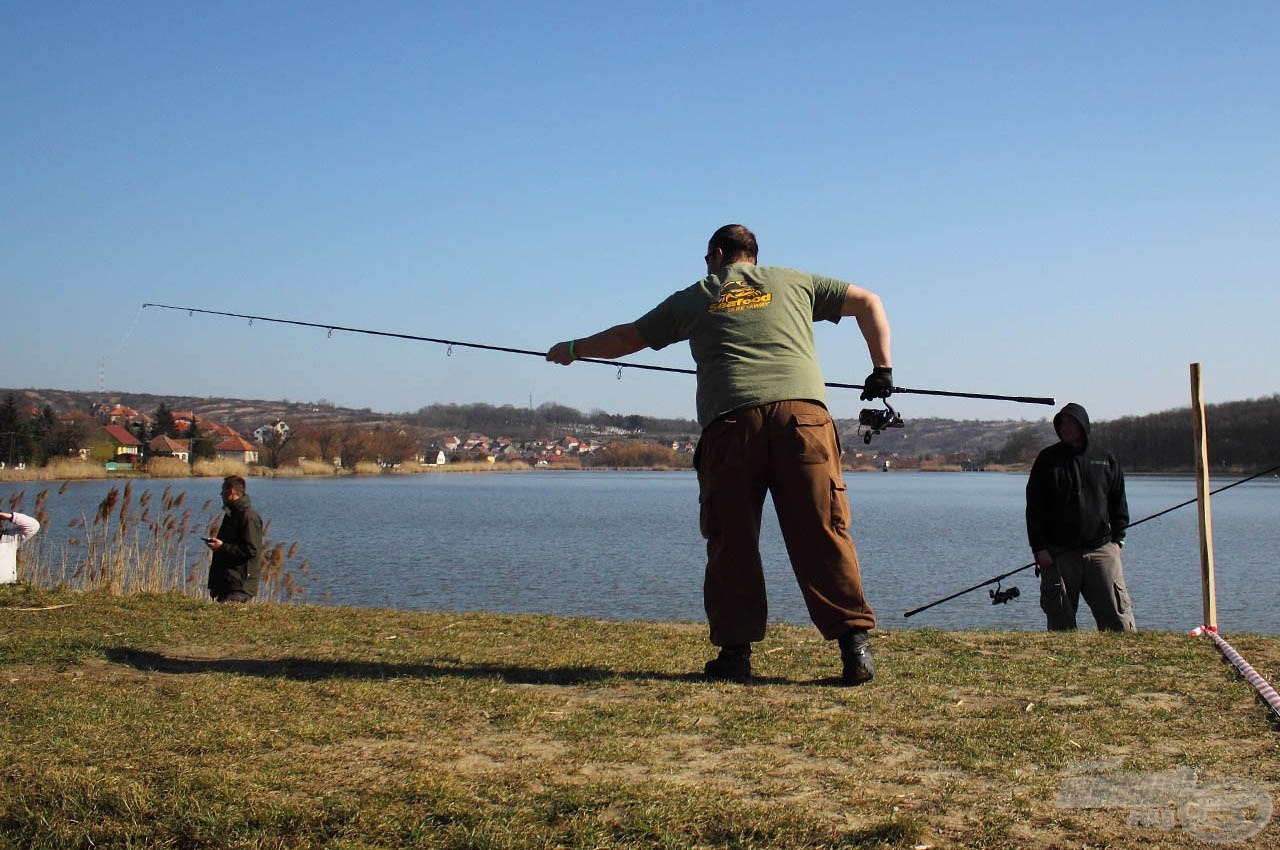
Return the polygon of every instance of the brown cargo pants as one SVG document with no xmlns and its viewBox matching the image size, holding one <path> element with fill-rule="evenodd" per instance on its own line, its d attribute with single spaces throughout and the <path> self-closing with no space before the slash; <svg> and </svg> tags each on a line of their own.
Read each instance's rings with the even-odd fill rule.
<svg viewBox="0 0 1280 850">
<path fill-rule="evenodd" d="M 812 621 L 826 639 L 835 639 L 850 628 L 872 629 L 876 616 L 864 598 L 856 547 L 848 532 L 850 515 L 840 464 L 841 449 L 835 426 L 826 408 L 816 402 L 792 400 L 745 408 L 720 417 L 703 430 L 695 455 L 700 494 L 700 524 L 708 554 L 703 591 L 712 644 L 724 647 L 762 641 L 767 627 L 767 598 L 758 540 L 765 494 L 771 494 L 789 558 Z"/>
</svg>

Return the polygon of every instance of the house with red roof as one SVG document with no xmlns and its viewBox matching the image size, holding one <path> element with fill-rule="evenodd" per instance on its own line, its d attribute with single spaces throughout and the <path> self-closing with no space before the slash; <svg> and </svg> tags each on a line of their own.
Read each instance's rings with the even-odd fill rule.
<svg viewBox="0 0 1280 850">
<path fill-rule="evenodd" d="M 103 428 L 117 455 L 141 455 L 142 441 L 121 425 L 107 425 Z"/>
<path fill-rule="evenodd" d="M 256 446 L 233 432 L 231 436 L 223 437 L 215 443 L 215 452 L 218 457 L 246 463 L 258 463 L 259 453 Z"/>
<path fill-rule="evenodd" d="M 98 438 L 94 442 L 94 447 L 90 449 L 90 454 L 96 459 L 110 463 L 123 463 L 135 466 L 141 461 L 142 441 L 121 425 L 106 425 L 101 427 Z"/>
<path fill-rule="evenodd" d="M 174 457 L 185 462 L 189 462 L 190 456 L 190 440 L 173 438 L 163 435 L 154 438 L 147 443 L 149 453 L 155 457 Z"/>
</svg>

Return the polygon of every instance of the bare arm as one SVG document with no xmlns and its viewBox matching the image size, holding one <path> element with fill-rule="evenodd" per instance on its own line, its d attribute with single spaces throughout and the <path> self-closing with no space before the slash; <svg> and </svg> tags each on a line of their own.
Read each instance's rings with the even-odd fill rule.
<svg viewBox="0 0 1280 850">
<path fill-rule="evenodd" d="M 613 359 L 634 353 L 648 346 L 633 323 L 620 324 L 585 338 L 560 342 L 555 345 L 547 352 L 546 360 L 563 365 L 567 365 L 576 359 L 587 358 Z M 571 344 L 573 349 L 571 356 L 570 349 Z"/>
<path fill-rule="evenodd" d="M 890 328 L 887 316 L 880 298 L 874 293 L 854 285 L 849 285 L 840 315 L 854 317 L 866 342 L 873 367 L 891 367 L 890 340 Z"/>
</svg>

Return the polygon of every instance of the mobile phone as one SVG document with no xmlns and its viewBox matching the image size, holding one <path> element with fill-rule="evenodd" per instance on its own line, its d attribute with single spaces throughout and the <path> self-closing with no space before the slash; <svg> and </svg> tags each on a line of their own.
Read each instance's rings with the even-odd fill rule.
<svg viewBox="0 0 1280 850">
<path fill-rule="evenodd" d="M 208 543 L 214 542 L 217 538 L 209 537 L 201 537 L 200 539 L 205 542 Z"/>
</svg>

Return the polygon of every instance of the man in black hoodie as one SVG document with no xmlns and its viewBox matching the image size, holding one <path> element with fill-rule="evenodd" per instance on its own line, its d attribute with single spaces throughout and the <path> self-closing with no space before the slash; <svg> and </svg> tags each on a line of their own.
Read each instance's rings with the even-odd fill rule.
<svg viewBox="0 0 1280 850">
<path fill-rule="evenodd" d="M 1041 581 L 1041 607 L 1046 613 L 1048 630 L 1075 630 L 1079 599 L 1082 595 L 1092 612 L 1100 631 L 1137 631 L 1130 599 L 1124 580 L 1120 555 L 1129 519 L 1123 472 L 1113 454 L 1090 444 L 1090 421 L 1083 406 L 1068 403 L 1052 420 L 1061 441 L 1040 451 L 1033 465 L 1026 489 L 1026 517 L 1028 537 Z"/>
<path fill-rule="evenodd" d="M 223 481 L 221 495 L 224 506 L 224 517 L 216 537 L 205 541 L 212 553 L 208 583 L 208 588 L 213 599 L 219 602 L 248 602 L 256 593 L 259 582 L 263 541 L 263 521 L 248 497 L 244 477 L 228 476 Z"/>
</svg>

